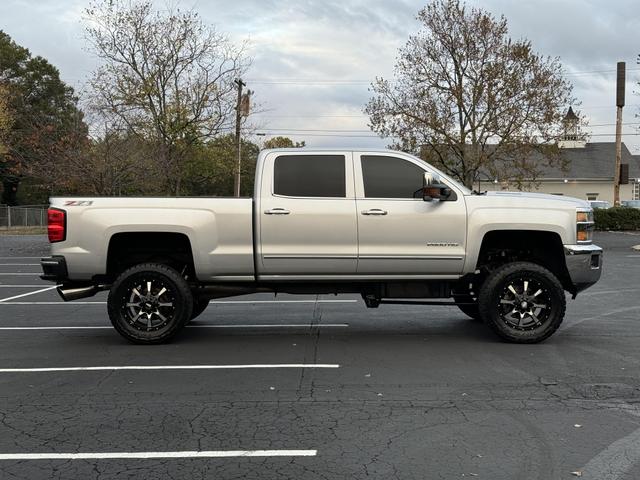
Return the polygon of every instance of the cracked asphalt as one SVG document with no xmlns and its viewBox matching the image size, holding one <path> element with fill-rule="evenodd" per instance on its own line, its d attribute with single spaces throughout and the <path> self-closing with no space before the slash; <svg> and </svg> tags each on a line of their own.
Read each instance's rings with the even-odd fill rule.
<svg viewBox="0 0 640 480">
<path fill-rule="evenodd" d="M 43 237 L 0 237 L 0 369 L 15 368 L 161 365 L 199 365 L 321 363 L 341 365 L 333 369 L 141 370 L 58 372 L 0 372 L 0 453 L 221 451 L 234 450 L 314 449 L 318 454 L 306 457 L 266 457 L 52 460 L 0 460 L 0 479 L 361 479 L 567 479 L 630 480 L 640 478 L 640 255 L 630 247 L 640 243 L 639 234 L 599 233 L 595 242 L 605 248 L 605 267 L 601 282 L 569 302 L 565 322 L 554 336 L 540 345 L 511 345 L 500 342 L 483 325 L 468 319 L 454 307 L 388 306 L 368 310 L 356 296 L 295 297 L 255 295 L 228 299 L 269 303 L 214 303 L 170 345 L 131 346 L 110 328 L 61 329 L 57 327 L 108 327 L 104 293 L 85 301 L 98 303 L 62 304 L 52 290 L 4 302 L 2 300 L 50 286 L 38 279 L 37 256 L 48 252 Z M 49 330 L 2 329 L 7 327 L 45 327 Z"/>
</svg>

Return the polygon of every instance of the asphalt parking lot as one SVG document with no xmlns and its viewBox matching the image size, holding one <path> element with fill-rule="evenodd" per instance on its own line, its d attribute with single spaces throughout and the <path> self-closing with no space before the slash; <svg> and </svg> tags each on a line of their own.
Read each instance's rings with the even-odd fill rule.
<svg viewBox="0 0 640 480">
<path fill-rule="evenodd" d="M 597 235 L 596 242 L 605 248 L 605 271 L 601 281 L 569 304 L 562 328 L 542 345 L 502 344 L 482 325 L 468 319 L 454 307 L 389 306 L 368 310 L 356 296 L 291 296 L 253 295 L 215 302 L 170 345 L 131 346 L 109 326 L 104 294 L 74 303 L 62 303 L 49 284 L 39 280 L 39 256 L 48 252 L 44 237 L 0 237 L 0 479 L 184 479 L 188 478 L 249 479 L 546 479 L 577 478 L 605 480 L 640 478 L 640 252 L 630 248 L 640 242 L 640 234 L 605 233 Z"/>
</svg>

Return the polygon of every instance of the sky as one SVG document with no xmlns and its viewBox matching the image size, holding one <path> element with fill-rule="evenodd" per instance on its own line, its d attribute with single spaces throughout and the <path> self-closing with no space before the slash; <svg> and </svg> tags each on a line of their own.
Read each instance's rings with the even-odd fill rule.
<svg viewBox="0 0 640 480">
<path fill-rule="evenodd" d="M 378 76 L 391 79 L 397 51 L 420 26 L 415 17 L 427 0 L 199 0 L 172 0 L 171 4 L 196 10 L 206 23 L 227 34 L 236 42 L 248 41 L 248 54 L 254 59 L 245 79 L 262 111 L 252 118 L 258 132 L 287 136 L 313 147 L 386 147 L 391 141 L 379 138 L 370 131 L 363 107 L 371 96 L 370 83 Z M 615 68 L 618 61 L 627 62 L 626 105 L 623 118 L 623 140 L 633 153 L 640 153 L 639 119 L 640 107 L 640 66 L 637 61 L 640 50 L 640 11 L 635 0 L 468 0 L 469 4 L 506 17 L 512 39 L 529 39 L 538 53 L 560 57 L 580 104 L 578 108 L 590 123 L 591 141 L 613 141 L 615 129 Z M 83 30 L 83 15 L 89 0 L 0 0 L 0 27 L 34 54 L 43 56 L 59 68 L 63 79 L 79 91 L 97 64 L 96 58 L 86 51 Z M 168 4 L 160 0 L 157 7 L 162 8 Z"/>
</svg>

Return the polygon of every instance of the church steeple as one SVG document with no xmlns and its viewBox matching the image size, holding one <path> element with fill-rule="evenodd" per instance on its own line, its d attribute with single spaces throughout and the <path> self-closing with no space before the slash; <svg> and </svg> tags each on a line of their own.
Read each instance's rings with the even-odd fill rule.
<svg viewBox="0 0 640 480">
<path fill-rule="evenodd" d="M 573 110 L 571 105 L 562 121 L 563 133 L 558 145 L 561 148 L 584 148 L 586 142 L 580 130 L 580 120 Z"/>
</svg>

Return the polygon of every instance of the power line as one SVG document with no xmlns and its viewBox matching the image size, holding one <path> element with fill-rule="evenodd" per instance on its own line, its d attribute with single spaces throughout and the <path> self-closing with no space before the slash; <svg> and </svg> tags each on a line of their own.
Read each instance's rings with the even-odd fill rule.
<svg viewBox="0 0 640 480">
<path fill-rule="evenodd" d="M 249 80 L 252 84 L 273 85 L 292 85 L 315 86 L 368 85 L 372 84 L 375 80 L 347 79 L 342 80 L 326 78 L 324 79 L 310 78 L 266 78 L 262 79 L 258 78 Z M 598 70 L 569 72 L 563 73 L 562 76 L 584 76 L 606 74 L 612 74 L 617 71 L 614 69 L 608 69 L 604 70 Z M 633 69 L 629 69 L 626 71 L 640 71 L 640 67 Z"/>
<path fill-rule="evenodd" d="M 398 138 L 395 136 L 380 136 L 372 132 L 368 135 L 360 133 L 316 133 L 318 132 L 323 132 L 320 130 L 308 132 L 297 130 L 285 130 L 287 131 L 280 130 L 276 131 L 272 130 L 264 131 L 260 130 L 256 133 L 261 136 L 266 135 L 274 136 L 279 135 L 306 137 L 337 137 L 360 138 L 378 138 L 382 139 L 389 138 Z M 614 136 L 614 133 L 600 133 L 596 134 L 588 134 L 589 137 L 610 137 Z M 623 134 L 623 136 L 640 136 L 640 133 L 632 133 L 628 132 Z"/>
</svg>

